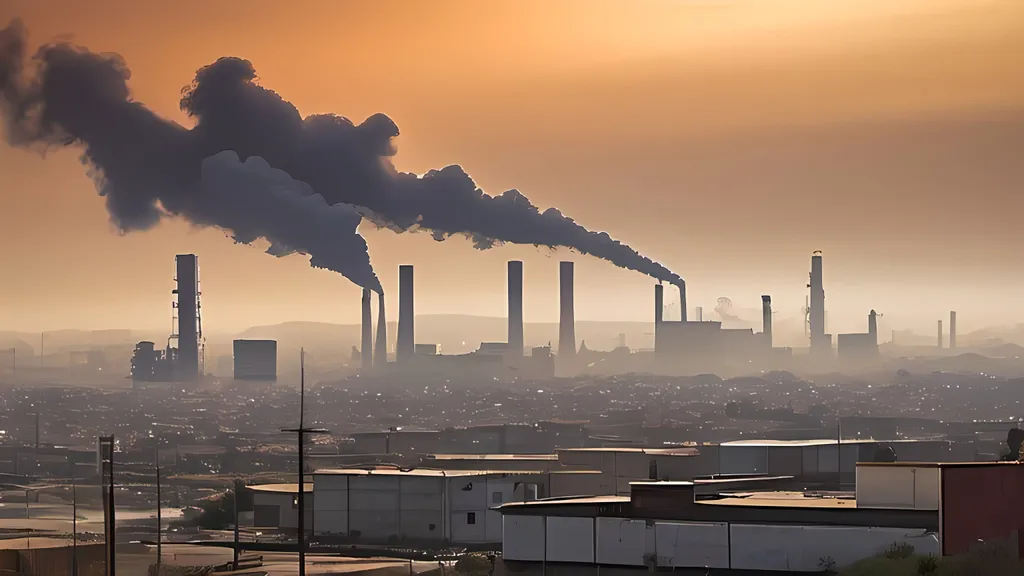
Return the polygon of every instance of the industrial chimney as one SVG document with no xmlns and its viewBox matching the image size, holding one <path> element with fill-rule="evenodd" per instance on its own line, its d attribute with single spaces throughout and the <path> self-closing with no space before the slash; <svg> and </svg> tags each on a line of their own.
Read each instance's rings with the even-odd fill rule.
<svg viewBox="0 0 1024 576">
<path fill-rule="evenodd" d="M 376 340 L 374 348 L 374 365 L 377 367 L 384 367 L 387 363 L 387 323 L 385 310 L 384 295 L 381 293 L 378 294 L 378 323 L 376 335 Z"/>
<path fill-rule="evenodd" d="M 937 325 L 937 348 L 942 350 L 943 346 L 943 331 L 942 320 L 938 320 Z"/>
<path fill-rule="evenodd" d="M 810 293 L 809 319 L 810 329 L 810 344 L 812 354 L 822 354 L 830 351 L 831 346 L 825 335 L 825 320 L 822 253 L 816 250 L 812 255 L 809 289 Z"/>
<path fill-rule="evenodd" d="M 570 358 L 575 356 L 576 350 L 574 319 L 574 264 L 570 261 L 562 261 L 559 266 L 560 276 L 560 313 L 559 336 L 559 356 Z"/>
<path fill-rule="evenodd" d="M 771 297 L 768 295 L 762 295 L 763 334 L 769 348 L 773 348 L 772 319 Z"/>
<path fill-rule="evenodd" d="M 949 346 L 950 350 L 956 350 L 956 337 L 957 333 L 956 318 L 956 314 L 955 310 L 950 312 L 949 327 Z"/>
<path fill-rule="evenodd" d="M 371 293 L 369 289 L 364 288 L 362 291 L 361 306 L 361 365 L 364 370 L 371 369 L 373 362 L 373 340 L 372 323 L 371 300 Z"/>
<path fill-rule="evenodd" d="M 413 276 L 414 270 L 412 265 L 401 265 L 399 271 L 399 308 L 398 331 L 396 350 L 396 360 L 400 362 L 410 359 L 413 355 L 415 350 L 414 323 L 414 281 Z"/>
<path fill-rule="evenodd" d="M 874 345 L 877 345 L 878 340 L 877 335 L 877 315 L 876 311 L 872 309 L 869 313 L 868 318 L 868 332 Z"/>
<path fill-rule="evenodd" d="M 687 306 L 687 301 L 686 288 L 685 281 L 680 280 L 678 285 L 679 291 L 680 303 L 681 321 L 685 323 L 688 319 Z"/>
<path fill-rule="evenodd" d="M 197 256 L 191 254 L 176 255 L 176 293 L 178 355 L 176 369 L 176 377 L 183 381 L 192 381 L 197 379 L 199 374 L 199 344 L 200 336 L 199 313 L 199 285 Z"/>
<path fill-rule="evenodd" d="M 663 292 L 663 287 L 660 283 L 655 285 L 655 290 L 654 303 L 655 311 L 654 319 L 656 328 L 663 320 L 664 299 Z"/>
<path fill-rule="evenodd" d="M 509 261 L 507 265 L 508 299 L 508 337 L 508 346 L 511 353 L 517 356 L 523 356 L 524 340 L 523 309 L 523 261 Z"/>
</svg>

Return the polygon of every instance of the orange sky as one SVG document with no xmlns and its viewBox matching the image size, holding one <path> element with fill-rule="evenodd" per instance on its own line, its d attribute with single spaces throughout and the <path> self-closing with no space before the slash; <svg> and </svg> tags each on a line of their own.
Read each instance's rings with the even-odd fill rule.
<svg viewBox="0 0 1024 576">
<path fill-rule="evenodd" d="M 825 250 L 828 306 L 835 330 L 860 329 L 868 307 L 882 309 L 891 325 L 928 326 L 950 308 L 958 308 L 963 327 L 1022 319 L 1016 304 L 1024 298 L 1020 191 L 1024 184 L 1024 4 L 1016 0 L 751 0 L 311 1 L 227 0 L 216 2 L 6 0 L 0 7 L 0 19 L 22 16 L 35 43 L 63 35 L 94 50 L 120 52 L 131 66 L 134 96 L 164 115 L 186 123 L 177 106 L 180 91 L 198 68 L 225 54 L 250 58 L 264 83 L 294 103 L 304 114 L 334 112 L 360 120 L 375 112 L 386 112 L 402 129 L 397 166 L 415 172 L 458 162 L 490 193 L 518 187 L 541 207 L 556 206 L 591 229 L 605 230 L 687 278 L 691 305 L 712 306 L 723 294 L 742 307 L 757 307 L 760 293 L 770 293 L 784 315 L 802 306 L 810 250 Z M 359 291 L 341 276 L 309 269 L 302 256 L 278 260 L 254 248 L 234 245 L 216 230 L 192 230 L 181 222 L 127 237 L 115 234 L 74 150 L 40 156 L 0 145 L 1 244 L 0 328 L 34 330 L 67 327 L 167 326 L 174 253 L 196 252 L 202 264 L 205 326 L 225 330 L 292 319 L 357 321 Z M 576 259 L 578 318 L 647 319 L 650 315 L 650 280 L 593 259 L 510 245 L 482 253 L 460 238 L 437 244 L 425 236 L 364 229 L 375 266 L 393 300 L 398 263 L 417 264 L 417 312 L 504 313 L 504 261 L 526 260 L 526 320 L 555 320 L 557 259 Z"/>
</svg>

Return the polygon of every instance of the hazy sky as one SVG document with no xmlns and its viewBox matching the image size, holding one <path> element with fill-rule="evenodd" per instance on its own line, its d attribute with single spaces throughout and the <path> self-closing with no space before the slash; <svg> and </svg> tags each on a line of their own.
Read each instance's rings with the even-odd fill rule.
<svg viewBox="0 0 1024 576">
<path fill-rule="evenodd" d="M 555 206 L 591 229 L 606 231 L 687 278 L 690 305 L 711 308 L 718 296 L 729 296 L 738 307 L 758 307 L 760 293 L 771 294 L 782 314 L 795 314 L 803 303 L 811 250 L 824 250 L 827 304 L 833 331 L 861 330 L 869 307 L 884 312 L 889 325 L 927 328 L 955 307 L 963 329 L 1024 319 L 1024 225 L 1024 2 L 1017 0 L 509 0 L 381 1 L 7 0 L 0 5 L 0 20 L 22 16 L 35 44 L 63 36 L 97 51 L 119 52 L 130 65 L 135 97 L 167 117 L 189 124 L 176 104 L 197 68 L 228 54 L 252 60 L 262 84 L 278 91 L 304 114 L 334 112 L 359 121 L 376 112 L 386 112 L 402 129 L 395 164 L 408 172 L 460 163 L 489 193 L 517 187 L 541 207 Z M 40 155 L 0 145 L 0 268 L 0 329 L 168 327 L 174 253 L 194 252 L 201 258 L 205 328 L 225 330 L 288 320 L 358 321 L 358 289 L 339 275 L 310 269 L 301 255 L 278 260 L 257 248 L 235 245 L 217 230 L 194 230 L 179 221 L 142 234 L 117 235 L 74 150 Z M 577 318 L 649 319 L 652 281 L 603 262 L 571 254 L 510 245 L 479 253 L 462 238 L 437 243 L 424 234 L 397 235 L 364 227 L 374 264 L 396 311 L 397 264 L 416 264 L 417 312 L 504 313 L 504 261 L 526 260 L 526 319 L 536 321 L 557 319 L 557 259 L 577 261 Z"/>
</svg>

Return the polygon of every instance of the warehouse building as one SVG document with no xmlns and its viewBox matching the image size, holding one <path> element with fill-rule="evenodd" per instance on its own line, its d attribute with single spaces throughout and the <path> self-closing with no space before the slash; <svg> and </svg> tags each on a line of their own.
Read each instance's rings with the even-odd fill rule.
<svg viewBox="0 0 1024 576">
<path fill-rule="evenodd" d="M 298 483 L 287 484 L 274 484 L 254 485 L 247 488 L 253 492 L 253 526 L 259 528 L 274 528 L 288 530 L 298 530 Z M 305 525 L 307 530 L 312 529 L 312 513 L 314 508 L 313 485 L 307 482 L 304 486 Z"/>
<path fill-rule="evenodd" d="M 323 541 L 335 540 L 368 543 L 401 543 L 428 545 L 447 543 L 466 545 L 500 544 L 502 537 L 501 513 L 493 508 L 508 502 L 535 499 L 543 476 L 540 472 L 452 471 L 420 469 L 404 470 L 379 468 L 370 470 L 356 469 L 320 470 L 313 474 L 315 499 L 312 529 L 315 537 Z"/>
<path fill-rule="evenodd" d="M 1018 550 L 1018 535 L 1024 527 L 1024 497 L 1017 488 L 1024 479 L 1024 467 L 1017 463 L 863 463 L 856 466 L 857 485 L 856 494 L 744 490 L 734 479 L 715 486 L 715 481 L 633 483 L 630 497 L 612 496 L 545 500 L 501 505 L 504 532 L 503 559 L 510 571 L 526 574 L 571 567 L 574 574 L 599 573 L 601 566 L 635 570 L 702 568 L 743 571 L 819 572 L 839 568 L 881 553 L 893 545 L 911 545 L 917 554 L 950 555 L 965 552 L 978 541 L 1005 542 Z M 979 489 L 987 495 L 977 499 Z"/>
</svg>

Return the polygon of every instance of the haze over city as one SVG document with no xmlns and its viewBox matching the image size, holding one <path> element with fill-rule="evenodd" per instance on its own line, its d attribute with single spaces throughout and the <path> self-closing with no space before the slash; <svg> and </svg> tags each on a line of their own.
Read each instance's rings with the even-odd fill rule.
<svg viewBox="0 0 1024 576">
<path fill-rule="evenodd" d="M 1011 304 L 1022 297 L 1019 213 L 1024 172 L 1018 157 L 1024 141 L 1024 79 L 1018 54 L 1024 47 L 1024 6 L 1011 1 L 810 2 L 781 0 L 769 3 L 653 0 L 645 2 L 448 2 L 430 8 L 415 2 L 345 3 L 305 1 L 299 9 L 273 2 L 231 3 L 92 2 L 88 6 L 46 1 L 5 2 L 0 19 L 22 18 L 32 47 L 59 38 L 124 57 L 133 97 L 166 118 L 190 126 L 177 101 L 197 69 L 227 54 L 250 59 L 262 85 L 275 90 L 305 114 L 332 112 L 360 121 L 382 111 L 400 127 L 395 167 L 417 173 L 457 163 L 490 195 L 516 187 L 542 209 L 554 206 L 591 230 L 605 231 L 687 279 L 689 305 L 711 309 L 720 295 L 756 310 L 760 293 L 771 293 L 780 315 L 797 317 L 804 303 L 807 256 L 812 249 L 826 253 L 830 323 L 836 330 L 861 329 L 867 308 L 882 310 L 889 326 L 928 332 L 947 309 L 958 309 L 963 330 L 1020 321 Z M 309 268 L 304 256 L 277 258 L 175 219 L 144 232 L 117 235 L 74 148 L 47 153 L 1 147 L 5 211 L 0 216 L 1 263 L 10 273 L 0 288 L 2 328 L 33 331 L 67 328 L 163 328 L 168 309 L 155 301 L 169 289 L 173 253 L 201 254 L 205 323 L 225 332 L 290 320 L 358 322 L 358 288 L 337 274 Z M 577 319 L 647 321 L 651 279 L 600 260 L 560 250 L 507 245 L 480 252 L 460 237 L 436 243 L 425 233 L 396 234 L 364 224 L 360 228 L 392 309 L 397 309 L 397 264 L 417 265 L 417 313 L 504 314 L 503 262 L 525 261 L 524 315 L 527 321 L 552 322 L 557 318 L 556 262 L 567 258 L 577 261 Z"/>
<path fill-rule="evenodd" d="M 1024 231 L 1024 3 L 1020 0 L 6 0 L 0 3 L 0 547 L 0 572 L 23 576 L 358 575 L 365 576 L 628 576 L 633 573 L 1005 576 L 1024 574 Z"/>
</svg>

